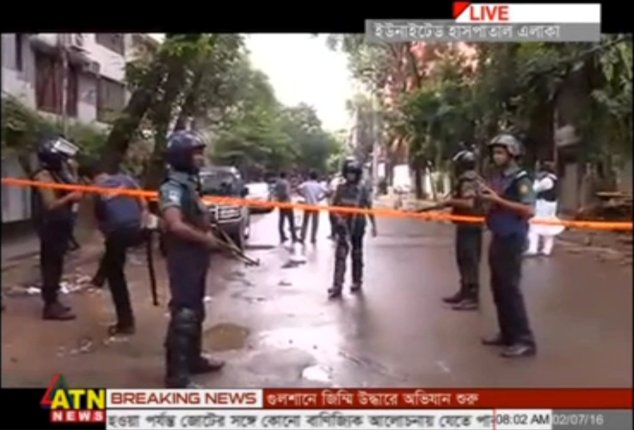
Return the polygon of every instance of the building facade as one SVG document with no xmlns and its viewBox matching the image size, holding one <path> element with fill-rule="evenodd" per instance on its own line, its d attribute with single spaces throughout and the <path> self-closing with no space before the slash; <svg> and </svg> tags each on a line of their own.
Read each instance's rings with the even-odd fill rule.
<svg viewBox="0 0 634 430">
<path fill-rule="evenodd" d="M 125 82 L 125 65 L 145 46 L 159 43 L 144 34 L 102 33 L 68 33 L 64 34 L 44 33 L 1 34 L 2 70 L 2 97 L 12 96 L 17 98 L 28 107 L 53 120 L 65 119 L 69 125 L 75 122 L 90 124 L 106 129 L 117 113 L 124 108 L 129 97 Z M 2 187 L 2 223 L 30 219 L 30 192 L 28 188 Z M 2 158 L 2 176 L 25 176 L 14 156 L 4 154 Z"/>
<path fill-rule="evenodd" d="M 131 49 L 132 36 L 121 33 L 81 33 L 59 34 L 37 33 L 39 34 L 2 34 L 2 89 L 3 95 L 9 94 L 18 97 L 29 107 L 36 109 L 44 115 L 62 116 L 64 92 L 66 96 L 66 116 L 69 121 L 78 121 L 84 123 L 108 123 L 112 113 L 120 111 L 125 105 L 126 101 L 125 73 L 126 51 Z M 64 79 L 64 62 L 61 54 L 64 48 L 67 53 L 66 79 Z M 65 80 L 66 88 L 62 87 Z"/>
</svg>

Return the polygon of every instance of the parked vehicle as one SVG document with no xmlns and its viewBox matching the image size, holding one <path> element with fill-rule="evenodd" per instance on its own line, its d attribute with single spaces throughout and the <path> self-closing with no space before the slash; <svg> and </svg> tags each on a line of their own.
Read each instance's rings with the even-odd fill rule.
<svg viewBox="0 0 634 430">
<path fill-rule="evenodd" d="M 200 173 L 201 189 L 203 195 L 221 196 L 243 198 L 247 196 L 249 192 L 243 181 L 239 172 L 235 167 L 219 166 L 203 168 Z M 212 204 L 206 203 L 212 219 L 223 231 L 227 233 L 240 249 L 244 249 L 246 242 L 250 234 L 250 211 L 248 206 L 227 204 Z"/>
<path fill-rule="evenodd" d="M 246 185 L 248 192 L 248 199 L 253 200 L 267 202 L 272 201 L 272 192 L 271 187 L 268 183 L 264 182 L 260 182 L 256 183 L 250 183 Z M 250 206 L 250 212 L 254 214 L 259 213 L 270 213 L 273 209 L 273 207 L 259 206 Z"/>
</svg>

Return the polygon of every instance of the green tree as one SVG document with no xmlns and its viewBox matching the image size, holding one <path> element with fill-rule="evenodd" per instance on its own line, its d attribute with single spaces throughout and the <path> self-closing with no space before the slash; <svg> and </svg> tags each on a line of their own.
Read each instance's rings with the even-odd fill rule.
<svg viewBox="0 0 634 430">
<path fill-rule="evenodd" d="M 295 158 L 295 151 L 288 136 L 283 132 L 280 119 L 281 107 L 267 78 L 262 72 L 253 69 L 245 57 L 239 64 L 236 72 L 241 83 L 237 93 L 234 105 L 228 110 L 225 120 L 215 127 L 211 155 L 214 162 L 221 164 L 228 164 L 236 166 L 248 177 L 257 177 L 269 170 L 275 170 L 289 166 Z"/>
<path fill-rule="evenodd" d="M 323 130 L 322 125 L 313 107 L 303 104 L 297 106 L 283 109 L 281 118 L 282 130 L 286 133 L 295 149 L 295 164 L 297 168 L 305 172 L 312 170 L 316 171 L 320 173 L 325 173 L 328 169 L 328 160 L 331 154 L 337 152 L 338 148 L 338 143 L 332 135 Z"/>
<path fill-rule="evenodd" d="M 62 130 L 59 122 L 50 119 L 29 108 L 17 98 L 10 96 L 2 97 L 2 121 L 1 125 L 2 137 L 2 150 L 16 155 L 23 169 L 28 176 L 32 173 L 31 156 L 36 150 L 38 146 L 44 139 L 62 134 Z M 81 150 L 81 158 L 96 158 L 105 145 L 107 136 L 106 131 L 94 125 L 75 123 L 68 127 L 67 138 L 77 143 Z"/>
</svg>

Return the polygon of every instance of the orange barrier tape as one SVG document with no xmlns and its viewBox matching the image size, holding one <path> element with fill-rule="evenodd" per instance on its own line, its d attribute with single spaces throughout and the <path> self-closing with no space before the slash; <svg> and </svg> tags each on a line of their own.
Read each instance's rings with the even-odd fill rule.
<svg viewBox="0 0 634 430">
<path fill-rule="evenodd" d="M 360 214 L 391 217 L 410 218 L 428 221 L 450 221 L 464 223 L 482 223 L 485 219 L 480 217 L 453 215 L 442 211 L 437 212 L 415 213 L 383 208 L 366 209 L 350 207 L 323 206 L 298 203 L 270 202 L 240 198 L 215 196 L 205 196 L 202 201 L 217 204 L 226 204 L 255 207 L 274 207 L 293 209 L 325 211 L 348 214 Z M 153 200 L 158 199 L 158 192 L 136 189 L 114 189 L 85 185 L 51 183 L 7 177 L 2 179 L 2 185 L 58 189 L 88 193 L 115 195 L 125 195 L 131 197 Z M 596 230 L 623 231 L 632 231 L 633 227 L 632 222 L 617 222 L 539 219 L 533 218 L 530 223 L 549 225 L 562 225 L 569 228 Z"/>
</svg>

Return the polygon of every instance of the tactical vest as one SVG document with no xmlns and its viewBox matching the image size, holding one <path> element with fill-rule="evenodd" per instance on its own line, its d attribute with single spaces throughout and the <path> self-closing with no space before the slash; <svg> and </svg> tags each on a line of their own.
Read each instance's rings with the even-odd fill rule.
<svg viewBox="0 0 634 430">
<path fill-rule="evenodd" d="M 345 207 L 360 207 L 362 206 L 365 189 L 362 184 L 357 184 L 353 185 L 348 183 L 339 184 L 339 205 Z M 366 216 L 359 214 L 345 214 L 345 220 L 351 234 L 362 234 L 366 224 Z"/>
<path fill-rule="evenodd" d="M 537 193 L 536 199 L 543 200 L 550 202 L 554 202 L 557 200 L 558 190 L 558 178 L 553 174 L 549 173 L 544 177 L 550 179 L 553 183 L 553 187 L 548 190 Z"/>
<path fill-rule="evenodd" d="M 528 232 L 529 224 L 528 219 L 509 209 L 497 205 L 493 205 L 486 216 L 486 223 L 488 227 L 494 235 L 504 237 L 515 235 L 521 235 L 525 236 Z M 516 202 L 520 202 L 520 193 L 518 187 L 518 180 L 528 177 L 526 171 L 520 170 L 511 177 L 503 179 L 502 190 L 497 193 L 504 199 Z"/>
<path fill-rule="evenodd" d="M 461 174 L 458 179 L 453 191 L 453 196 L 456 198 L 465 198 L 462 195 L 462 186 L 466 183 L 473 183 L 477 182 L 477 174 L 473 171 L 469 171 Z M 483 214 L 482 201 L 477 196 L 474 200 L 474 208 L 453 207 L 452 212 L 454 215 L 467 216 L 478 216 Z M 460 224 L 475 227 L 479 227 L 479 224 L 469 223 L 458 223 Z"/>
<path fill-rule="evenodd" d="M 66 223 L 71 223 L 73 219 L 72 204 L 64 205 L 53 210 L 47 210 L 44 205 L 43 199 L 39 189 L 32 189 L 31 194 L 32 219 L 36 226 L 40 227 L 51 224 Z M 51 176 L 55 183 L 64 184 L 69 184 L 74 183 L 69 179 L 64 177 L 55 172 L 44 169 L 39 169 L 31 175 L 31 180 L 36 180 L 37 175 L 46 170 Z M 58 199 L 63 197 L 70 193 L 70 191 L 59 189 L 52 189 Z"/>
<path fill-rule="evenodd" d="M 198 197 L 187 184 L 168 178 L 164 183 L 171 182 L 180 187 L 183 192 L 181 196 L 181 210 L 184 221 L 198 228 L 204 229 L 208 226 L 203 226 L 205 217 L 202 209 L 199 203 Z"/>
</svg>

